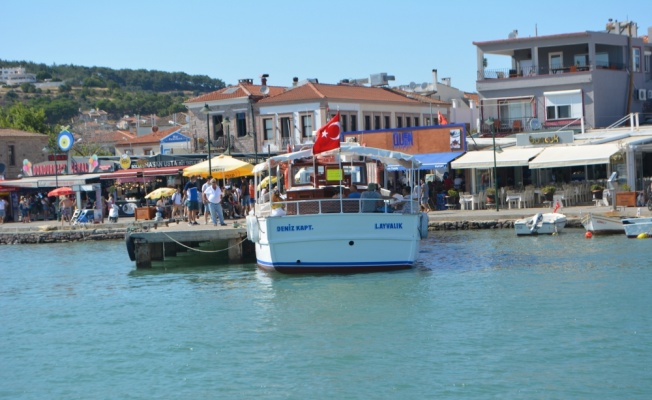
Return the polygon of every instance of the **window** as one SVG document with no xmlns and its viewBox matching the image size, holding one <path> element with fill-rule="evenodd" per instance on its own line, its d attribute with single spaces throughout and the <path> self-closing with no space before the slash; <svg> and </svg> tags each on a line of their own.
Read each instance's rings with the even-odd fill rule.
<svg viewBox="0 0 652 400">
<path fill-rule="evenodd" d="M 563 68 L 563 56 L 561 52 L 554 52 L 549 54 L 549 64 L 550 70 L 554 73 L 556 69 L 557 70 Z"/>
<path fill-rule="evenodd" d="M 358 129 L 357 119 L 357 115 L 351 115 L 351 131 L 357 131 Z"/>
<path fill-rule="evenodd" d="M 13 145 L 9 145 L 8 148 L 9 165 L 11 166 L 15 166 L 16 165 L 15 158 L 15 146 Z"/>
<path fill-rule="evenodd" d="M 608 53 L 596 53 L 596 67 L 603 68 L 608 68 L 609 66 L 609 57 Z"/>
<path fill-rule="evenodd" d="M 264 140 L 273 140 L 274 138 L 273 125 L 273 119 L 271 118 L 264 118 L 263 121 L 264 136 Z"/>
<path fill-rule="evenodd" d="M 371 130 L 371 119 L 369 115 L 365 115 L 364 118 L 364 130 Z"/>
<path fill-rule="evenodd" d="M 396 127 L 398 128 L 402 128 L 403 126 L 403 120 L 401 116 L 398 116 L 396 117 L 397 121 Z"/>
<path fill-rule="evenodd" d="M 237 135 L 238 137 L 242 137 L 246 136 L 247 132 L 246 121 L 246 114 L 244 113 L 236 113 L 236 127 Z"/>
<path fill-rule="evenodd" d="M 302 115 L 301 118 L 301 127 L 302 137 L 304 138 L 308 138 L 312 137 L 313 130 L 312 121 L 312 115 Z"/>
<path fill-rule="evenodd" d="M 377 115 L 375 116 L 374 117 L 374 129 L 381 129 L 381 116 Z"/>
<path fill-rule="evenodd" d="M 647 51 L 646 51 L 644 55 L 644 70 L 647 74 L 648 73 L 651 71 L 651 61 L 652 53 Z"/>
<path fill-rule="evenodd" d="M 407 116 L 405 118 L 405 127 L 409 127 L 413 126 L 411 124 L 411 117 Z"/>
<path fill-rule="evenodd" d="M 546 120 L 556 120 L 573 118 L 578 118 L 582 116 L 582 94 L 580 90 L 568 90 L 570 91 L 548 92 L 544 92 L 544 96 L 546 107 Z"/>
<path fill-rule="evenodd" d="M 641 49 L 635 46 L 632 50 L 632 68 L 633 72 L 641 72 Z"/>
<path fill-rule="evenodd" d="M 574 57 L 574 65 L 577 67 L 584 67 L 588 66 L 588 54 L 576 54 Z"/>
<path fill-rule="evenodd" d="M 281 129 L 281 134 L 282 146 L 286 146 L 290 144 L 291 122 L 290 118 L 288 117 L 282 117 L 281 119 L 280 117 Z"/>
<path fill-rule="evenodd" d="M 390 116 L 384 116 L 384 127 L 385 129 L 389 129 L 391 128 L 390 123 Z"/>
<path fill-rule="evenodd" d="M 414 117 L 414 126 L 419 126 L 419 119 L 418 117 Z"/>
<path fill-rule="evenodd" d="M 344 115 L 341 115 L 341 127 L 343 132 L 348 131 L 347 127 L 348 127 L 347 121 L 348 123 L 348 117 L 346 114 L 342 114 Z"/>
</svg>

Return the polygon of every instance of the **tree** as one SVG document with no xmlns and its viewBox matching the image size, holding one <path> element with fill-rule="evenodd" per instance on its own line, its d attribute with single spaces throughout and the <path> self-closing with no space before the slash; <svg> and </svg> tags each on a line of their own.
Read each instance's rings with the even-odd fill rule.
<svg viewBox="0 0 652 400">
<path fill-rule="evenodd" d="M 46 123 L 45 111 L 42 109 L 35 109 L 27 107 L 21 103 L 17 103 L 7 108 L 0 108 L 0 127 L 7 128 L 16 129 L 29 132 L 42 133 L 46 134 L 50 132 L 50 129 Z"/>
</svg>

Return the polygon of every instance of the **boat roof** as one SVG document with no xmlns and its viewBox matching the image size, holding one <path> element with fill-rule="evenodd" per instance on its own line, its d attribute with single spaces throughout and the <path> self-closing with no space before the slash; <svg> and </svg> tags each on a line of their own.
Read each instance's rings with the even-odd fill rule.
<svg viewBox="0 0 652 400">
<path fill-rule="evenodd" d="M 327 151 L 318 154 L 317 156 L 338 155 L 342 156 L 346 159 L 352 157 L 361 156 L 377 160 L 386 165 L 400 165 L 408 169 L 413 168 L 417 169 L 421 166 L 421 162 L 413 155 L 396 151 L 364 146 L 357 144 L 343 143 L 340 148 Z M 312 148 L 284 154 L 271 157 L 264 162 L 257 164 L 253 170 L 254 174 L 259 173 L 274 167 L 282 163 L 294 160 L 313 157 Z"/>
</svg>

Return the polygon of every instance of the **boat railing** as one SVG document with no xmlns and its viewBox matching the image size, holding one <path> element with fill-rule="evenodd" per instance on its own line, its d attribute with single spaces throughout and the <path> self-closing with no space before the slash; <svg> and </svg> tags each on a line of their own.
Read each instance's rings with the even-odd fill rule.
<svg viewBox="0 0 652 400">
<path fill-rule="evenodd" d="M 261 216 L 274 215 L 274 209 L 281 205 L 284 211 L 284 215 L 307 215 L 322 214 L 345 213 L 402 213 L 415 214 L 420 212 L 418 202 L 413 200 L 404 201 L 399 203 L 393 203 L 389 200 L 385 200 L 384 205 L 377 208 L 373 206 L 369 207 L 365 207 L 363 202 L 375 202 L 379 199 L 369 199 L 369 200 L 357 198 L 351 199 L 333 199 L 318 199 L 292 200 L 274 203 L 268 203 L 256 204 L 256 214 Z"/>
</svg>

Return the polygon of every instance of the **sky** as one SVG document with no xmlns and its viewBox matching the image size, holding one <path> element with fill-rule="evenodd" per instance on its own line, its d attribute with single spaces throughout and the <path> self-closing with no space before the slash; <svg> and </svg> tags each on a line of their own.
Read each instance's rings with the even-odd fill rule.
<svg viewBox="0 0 652 400">
<path fill-rule="evenodd" d="M 0 59 L 10 61 L 28 61 L 50 65 L 70 64 L 90 67 L 94 66 L 118 69 L 144 69 L 202 75 L 223 80 L 227 85 L 237 83 L 239 79 L 252 79 L 259 84 L 261 74 L 269 74 L 267 85 L 290 86 L 294 76 L 302 80 L 315 77 L 321 83 L 336 83 L 343 79 L 357 79 L 384 72 L 395 77 L 390 86 L 432 81 L 432 70 L 437 68 L 439 80 L 449 77 L 453 87 L 470 92 L 476 91 L 476 48 L 472 43 L 504 39 L 515 29 L 520 37 L 588 31 L 602 31 L 609 19 L 637 22 L 640 35 L 644 35 L 652 25 L 652 0 L 594 1 L 590 2 L 549 0 L 544 2 L 507 1 L 373 0 L 338 0 L 322 1 L 300 0 L 185 0 L 143 0 L 81 1 L 21 0 L 2 2 Z M 489 68 L 508 68 L 509 65 L 494 64 L 489 58 Z"/>
</svg>

